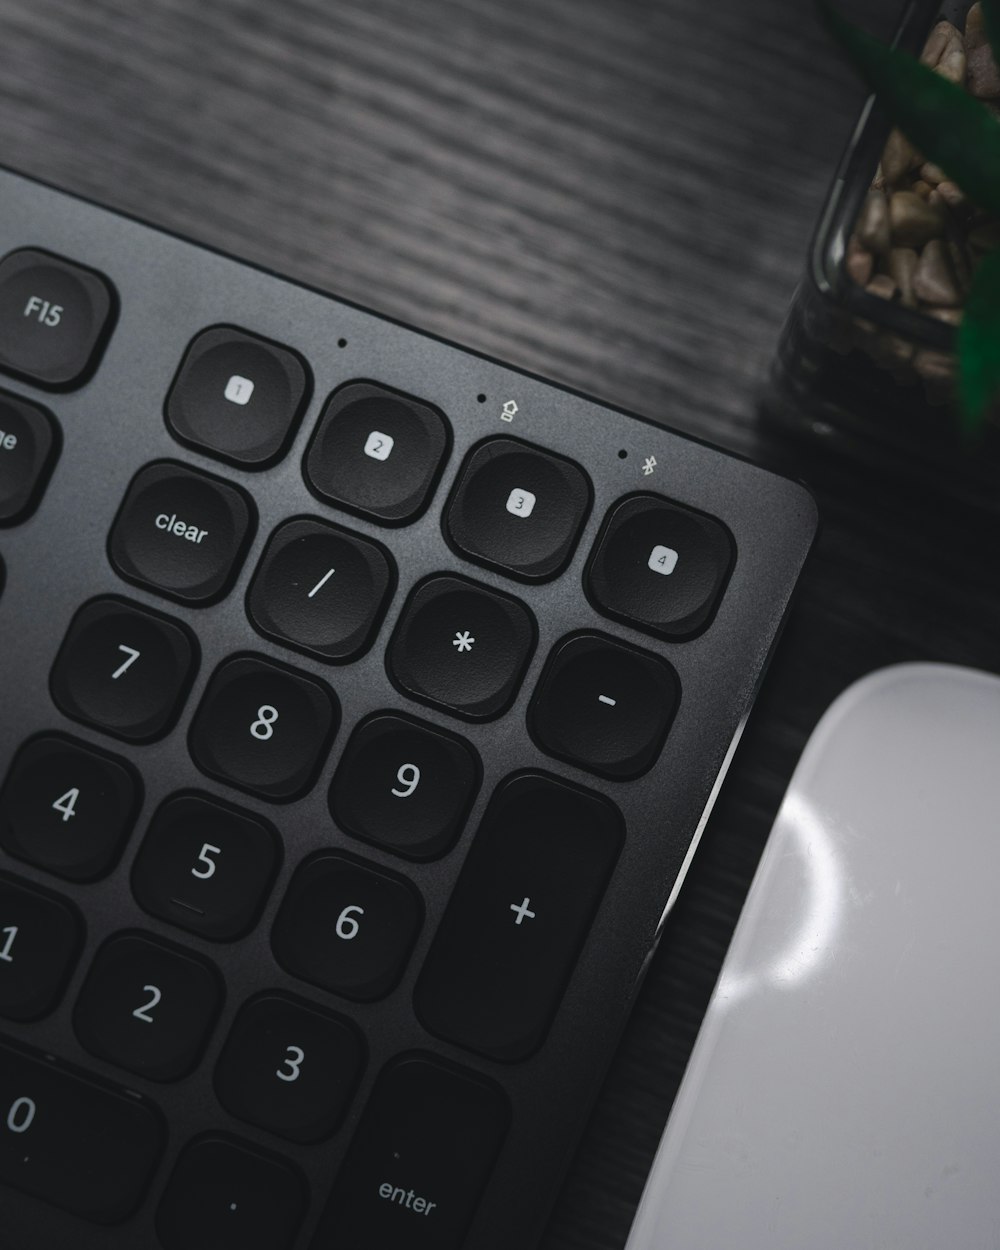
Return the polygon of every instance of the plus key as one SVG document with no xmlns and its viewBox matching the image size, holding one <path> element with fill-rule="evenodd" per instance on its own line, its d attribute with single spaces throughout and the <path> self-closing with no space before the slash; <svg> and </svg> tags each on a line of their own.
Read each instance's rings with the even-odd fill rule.
<svg viewBox="0 0 1000 1250">
<path fill-rule="evenodd" d="M 522 774 L 504 781 L 493 796 L 417 985 L 415 1003 L 422 1021 L 434 1035 L 503 1062 L 525 1059 L 541 1045 L 573 969 L 622 845 L 622 820 L 610 801 L 544 775 Z"/>
</svg>

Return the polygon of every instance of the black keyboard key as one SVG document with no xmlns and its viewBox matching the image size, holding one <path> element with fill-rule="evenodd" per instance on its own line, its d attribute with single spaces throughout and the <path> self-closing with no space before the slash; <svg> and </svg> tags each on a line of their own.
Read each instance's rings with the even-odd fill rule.
<svg viewBox="0 0 1000 1250">
<path fill-rule="evenodd" d="M 189 346 L 166 401 L 167 426 L 180 442 L 241 467 L 257 469 L 273 463 L 285 453 L 308 396 L 309 374 L 301 357 L 284 346 L 230 326 L 215 326 L 200 333 Z"/>
<path fill-rule="evenodd" d="M 306 1210 L 307 1192 L 303 1179 L 286 1162 L 265 1154 L 240 1141 L 213 1135 L 194 1140 L 181 1154 L 165 1190 L 156 1217 L 156 1231 L 163 1250 L 290 1250 Z"/>
<path fill-rule="evenodd" d="M 424 703 L 443 708 L 469 720 L 486 720 L 499 716 L 512 705 L 535 645 L 537 632 L 533 616 L 519 600 L 457 577 L 441 575 L 427 579 L 416 588 L 406 603 L 390 644 L 387 660 L 389 675 L 402 692 Z"/>
<path fill-rule="evenodd" d="M 243 936 L 258 920 L 280 860 L 277 834 L 262 819 L 206 795 L 184 794 L 168 799 L 156 813 L 138 853 L 132 872 L 132 888 L 138 902 L 148 913 L 212 940 L 227 941 Z"/>
<path fill-rule="evenodd" d="M 0 1016 L 20 1021 L 37 1019 L 53 1009 L 61 997 L 78 956 L 84 937 L 83 924 L 76 909 L 59 897 L 15 878 L 0 875 Z"/>
<path fill-rule="evenodd" d="M 80 384 L 94 368 L 112 327 L 115 300 L 107 280 L 95 271 L 49 253 L 33 249 L 24 249 L 10 254 L 0 261 L 0 368 L 48 388 L 66 389 Z"/>
<path fill-rule="evenodd" d="M 476 562 L 529 581 L 544 581 L 564 571 L 572 555 L 591 504 L 591 486 L 582 469 L 574 462 L 511 438 L 497 437 L 480 444 L 468 456 L 459 475 L 445 516 L 445 532 L 459 553 Z"/>
<path fill-rule="evenodd" d="M 161 1082 L 177 1080 L 195 1068 L 222 1003 L 220 979 L 212 966 L 197 956 L 142 934 L 128 933 L 112 937 L 97 953 L 77 1002 L 73 1021 L 80 1041 L 93 1055 L 147 1078 Z"/>
<path fill-rule="evenodd" d="M 56 659 L 51 676 L 52 700 L 68 717 L 132 742 L 148 742 L 164 735 L 176 721 L 192 681 L 196 662 L 196 645 L 187 627 L 154 611 L 114 598 L 93 599 L 75 615 Z"/>
<path fill-rule="evenodd" d="M 296 1142 L 310 1143 L 326 1139 L 339 1127 L 360 1078 L 364 1063 L 364 1046 L 355 1027 L 307 1003 L 279 993 L 266 993 L 246 1004 L 237 1017 L 219 1061 L 215 1078 L 216 1091 L 223 1106 L 235 1117 Z"/>
<path fill-rule="evenodd" d="M 379 1076 L 310 1250 L 390 1250 L 460 1250 L 508 1129 L 510 1116 L 507 1100 L 497 1087 L 475 1074 L 420 1055 L 406 1055 L 390 1064 Z"/>
<path fill-rule="evenodd" d="M 164 1134 L 160 1114 L 147 1102 L 55 1064 L 51 1060 L 0 1044 L 0 1182 L 102 1225 L 126 1220 L 143 1198 L 163 1148 Z"/>
<path fill-rule="evenodd" d="M 0 527 L 20 523 L 35 510 L 54 464 L 59 446 L 58 428 L 53 417 L 42 408 L 12 395 L 0 392 Z"/>
<path fill-rule="evenodd" d="M 481 767 L 478 755 L 467 742 L 438 728 L 387 711 L 368 718 L 356 730 L 346 748 L 330 789 L 330 811 L 338 825 L 351 835 L 412 859 L 432 859 L 445 853 L 457 839 L 480 783 Z"/>
<path fill-rule="evenodd" d="M 660 658 L 600 635 L 581 634 L 562 639 L 552 651 L 529 710 L 529 726 L 534 737 L 545 753 L 614 780 L 633 779 L 650 770 L 659 756 L 680 700 L 680 684 L 672 667 Z"/>
<path fill-rule="evenodd" d="M 256 513 L 246 493 L 220 479 L 166 460 L 145 466 L 133 479 L 115 521 L 109 539 L 109 556 L 116 571 L 127 581 L 188 605 L 206 604 L 224 596 L 231 587 L 256 527 Z"/>
<path fill-rule="evenodd" d="M 381 869 L 363 865 L 333 852 L 321 852 L 300 866 L 290 884 L 273 928 L 272 944 L 277 961 L 293 975 L 319 987 L 358 1001 L 369 1001 L 385 996 L 400 979 L 422 921 L 422 904 L 411 884 Z"/>
<path fill-rule="evenodd" d="M 526 1058 L 541 1046 L 582 947 L 624 840 L 621 816 L 608 800 L 548 777 L 528 774 L 512 777 L 499 786 L 487 810 L 417 984 L 415 1003 L 420 1019 L 433 1034 L 496 1060 L 512 1062 Z"/>
<path fill-rule="evenodd" d="M 203 772 L 236 787 L 277 802 L 291 801 L 307 791 L 313 783 L 339 724 L 339 706 L 331 691 L 316 679 L 258 656 L 238 656 L 222 663 L 212 677 L 194 719 L 188 744 L 194 761 Z"/>
<path fill-rule="evenodd" d="M 30 740 L 16 755 L 0 796 L 0 844 L 9 854 L 71 881 L 90 881 L 105 875 L 117 863 L 124 843 L 132 828 L 141 797 L 140 781 L 129 764 L 117 757 L 62 737 L 47 735 Z"/>
<path fill-rule="evenodd" d="M 328 401 L 306 454 L 304 469 L 308 486 L 321 500 L 385 525 L 403 525 L 414 521 L 425 509 L 438 480 L 451 442 L 451 431 L 441 411 L 412 396 L 370 383 L 355 381 L 336 391 Z"/>
<path fill-rule="evenodd" d="M 652 494 L 629 496 L 615 504 L 607 515 L 585 573 L 585 588 L 593 604 L 602 614 L 668 640 L 687 640 L 706 629 L 716 612 L 736 556 L 730 532 L 716 519 Z"/>
<path fill-rule="evenodd" d="M 367 651 L 383 618 L 396 580 L 395 564 L 387 551 L 379 544 L 323 522 L 302 518 L 281 525 L 270 538 L 248 592 L 247 607 L 252 624 L 265 636 L 325 661 L 347 662 Z"/>
</svg>

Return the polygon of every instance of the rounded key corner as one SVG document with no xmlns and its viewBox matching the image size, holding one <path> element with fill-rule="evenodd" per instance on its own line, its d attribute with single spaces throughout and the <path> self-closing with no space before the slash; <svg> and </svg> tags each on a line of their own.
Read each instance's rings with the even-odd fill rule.
<svg viewBox="0 0 1000 1250">
<path fill-rule="evenodd" d="M 473 745 L 457 733 L 402 712 L 382 710 L 368 715 L 355 727 L 327 790 L 327 806 L 334 824 L 350 838 L 417 864 L 442 859 L 457 845 L 483 781 L 482 759 Z M 395 740 L 403 747 L 390 757 L 386 753 L 386 740 Z M 416 795 L 417 806 L 411 809 L 410 802 Z M 414 837 L 414 830 L 423 830 L 423 836 Z M 467 764 L 467 778 L 461 769 Z"/>
<path fill-rule="evenodd" d="M 486 723 L 507 714 L 516 702 L 526 673 L 537 648 L 539 636 L 537 620 L 529 607 L 515 596 L 505 591 L 483 585 L 461 574 L 453 573 L 435 573 L 424 578 L 413 587 L 401 611 L 386 648 L 384 659 L 385 671 L 391 683 L 403 696 L 436 710 L 442 710 L 468 723 Z M 513 640 L 512 664 L 508 665 L 507 677 L 492 693 L 479 701 L 479 711 L 448 697 L 443 687 L 436 693 L 415 674 L 408 675 L 400 670 L 405 664 L 400 653 L 417 615 L 440 597 L 462 593 L 500 602 L 512 630 L 523 635 Z M 469 628 L 446 632 L 455 655 L 475 654 L 477 639 Z M 423 652 L 420 657 L 421 668 L 429 661 Z M 425 672 L 425 677 L 434 678 L 434 673 Z"/>
<path fill-rule="evenodd" d="M 296 1239 L 309 1204 L 309 1185 L 297 1161 L 227 1132 L 211 1128 L 188 1140 L 178 1154 L 157 1205 L 154 1221 L 158 1244 L 169 1250 L 187 1250 L 195 1237 L 200 1245 L 238 1244 L 245 1250 L 287 1250 Z M 253 1207 L 258 1200 L 263 1202 L 250 1216 L 234 1214 L 240 1205 Z M 233 1192 L 241 1196 L 239 1204 L 227 1200 Z M 206 1224 L 211 1231 L 205 1240 Z M 235 1232 L 238 1242 L 229 1241 Z"/>
<path fill-rule="evenodd" d="M 150 817 L 129 874 L 129 883 L 134 899 L 146 914 L 216 944 L 234 943 L 246 936 L 258 924 L 284 860 L 284 845 L 276 826 L 265 816 L 210 793 L 192 788 L 176 791 L 164 798 Z M 220 863 L 225 867 L 233 851 L 222 831 L 224 819 L 260 830 L 266 846 L 263 855 L 243 853 L 228 894 L 206 898 L 196 894 L 202 883 L 226 881 L 228 876 L 215 877 Z M 192 843 L 185 845 L 185 830 L 177 833 L 178 821 L 203 821 Z M 206 818 L 215 822 L 208 826 L 208 836 L 215 840 L 202 842 Z M 197 892 L 183 898 L 192 887 Z M 178 873 L 177 862 L 184 864 Z"/>
<path fill-rule="evenodd" d="M 5 281 L 23 270 L 22 259 L 34 258 L 37 267 L 50 266 L 79 284 L 90 304 L 90 314 L 97 328 L 83 338 L 74 357 L 60 367 L 56 364 L 30 366 L 26 357 L 12 359 L 5 351 L 0 351 L 0 369 L 49 392 L 62 393 L 78 389 L 92 379 L 100 365 L 119 317 L 120 300 L 116 287 L 106 275 L 92 267 L 44 249 L 29 246 L 16 249 L 0 258 L 0 296 Z M 23 315 L 30 310 L 31 317 L 51 330 L 61 325 L 65 308 L 37 295 L 29 295 Z M 4 268 L 15 268 L 14 275 L 4 274 Z"/>
<path fill-rule="evenodd" d="M 284 971 L 311 986 L 353 1002 L 377 1002 L 394 992 L 402 981 L 420 933 L 426 923 L 426 907 L 420 891 L 413 882 L 396 871 L 346 850 L 325 848 L 308 855 L 295 869 L 270 928 L 270 946 L 275 960 Z M 405 896 L 413 912 L 403 919 L 403 927 L 372 953 L 371 945 L 358 956 L 371 964 L 366 977 L 341 975 L 329 959 L 316 960 L 316 952 L 328 942 L 303 943 L 301 925 L 314 934 L 318 925 L 333 930 L 325 935 L 351 944 L 348 954 L 355 955 L 354 940 L 369 927 L 365 917 L 368 908 L 349 902 L 342 906 L 347 894 L 330 905 L 327 898 L 321 906 L 309 901 L 309 892 L 323 886 L 328 865 L 365 878 L 386 881 Z M 398 904 L 387 912 L 384 907 L 379 918 L 384 928 L 386 915 L 399 922 Z M 377 944 L 385 934 L 380 928 L 376 939 Z"/>
<path fill-rule="evenodd" d="M 607 511 L 582 573 L 582 587 L 589 604 L 602 616 L 669 643 L 689 642 L 705 633 L 712 624 L 725 597 L 738 557 L 738 546 L 730 527 L 716 516 L 649 491 L 636 491 L 617 499 Z M 687 583 L 680 592 L 681 596 L 695 594 L 695 603 L 684 616 L 671 615 L 663 598 L 657 608 L 655 579 L 651 582 L 648 575 L 659 574 L 666 587 L 678 568 L 684 568 L 682 553 L 658 539 L 667 536 L 656 529 L 635 535 L 641 556 L 609 549 L 624 526 L 656 511 L 671 513 L 680 524 L 689 526 L 686 538 L 690 540 L 692 523 L 715 557 L 710 589 L 697 595 Z M 606 559 L 612 566 L 610 571 L 601 567 Z M 643 586 L 636 581 L 636 574 L 645 579 Z"/>
<path fill-rule="evenodd" d="M 440 522 L 442 536 L 452 551 L 461 559 L 502 574 L 526 585 L 540 585 L 562 576 L 575 557 L 595 502 L 592 478 L 578 462 L 558 452 L 508 435 L 494 434 L 481 439 L 467 452 L 442 510 Z M 512 449 L 508 454 L 522 454 L 529 459 L 533 456 L 547 466 L 553 462 L 567 482 L 575 482 L 582 489 L 580 499 L 569 501 L 569 513 L 561 519 L 564 532 L 550 540 L 545 551 L 519 557 L 510 550 L 510 533 L 497 532 L 492 538 L 496 551 L 491 553 L 487 535 L 470 533 L 467 519 L 464 534 L 458 532 L 457 512 L 464 502 L 477 475 L 489 468 L 490 452 L 495 447 Z M 499 498 L 494 501 L 500 523 L 508 514 L 521 518 L 517 524 L 529 523 L 532 516 L 538 517 L 539 496 L 522 482 L 515 481 L 508 492 L 506 481 L 501 492 L 504 501 L 502 512 Z M 485 454 L 487 463 L 480 464 Z"/>
<path fill-rule="evenodd" d="M 64 445 L 64 436 L 61 424 L 50 408 L 43 404 L 0 389 L 0 529 L 11 528 L 22 524 L 35 514 L 42 502 L 59 460 Z M 5 481 L 3 456 L 16 452 L 19 439 L 25 438 L 24 430 L 29 436 L 28 449 L 33 461 L 20 482 L 11 483 L 9 472 Z"/>
<path fill-rule="evenodd" d="M 368 1043 L 361 1028 L 351 1017 L 284 990 L 266 988 L 258 991 L 240 1005 L 219 1054 L 212 1074 L 213 1088 L 222 1106 L 235 1118 L 287 1140 L 308 1146 L 328 1140 L 341 1129 L 369 1060 Z M 294 1022 L 287 1033 L 283 1029 L 290 1018 Z M 314 1052 L 318 1041 L 322 1053 L 318 1058 Z"/>
<path fill-rule="evenodd" d="M 596 630 L 579 630 L 561 638 L 551 649 L 528 705 L 525 722 L 533 743 L 545 754 L 581 770 L 617 783 L 633 782 L 651 771 L 659 760 L 681 706 L 682 686 L 675 667 L 660 655 Z M 577 673 L 571 672 L 567 690 L 555 690 L 557 680 L 576 659 L 565 657 L 572 650 L 604 652 L 614 664 L 639 662 L 640 669 L 609 674 L 610 680 L 599 679 L 591 686 Z M 651 704 L 641 708 L 640 717 L 617 727 L 592 718 L 632 714 L 626 697 L 643 695 L 661 682 L 662 708 Z M 606 749 L 612 741 L 624 745 L 617 757 Z M 572 705 L 560 707 L 569 696 Z M 620 690 L 621 683 L 626 686 L 626 696 Z"/>
<path fill-rule="evenodd" d="M 304 354 L 289 346 L 230 323 L 216 323 L 197 332 L 186 345 L 162 406 L 163 418 L 171 438 L 196 452 L 244 471 L 255 472 L 271 468 L 287 455 L 314 394 L 314 378 Z M 271 416 L 271 428 L 265 437 L 262 429 L 257 446 L 241 448 L 225 435 L 227 430 L 239 430 L 239 423 L 225 420 L 245 415 L 256 393 L 260 397 L 261 380 L 244 376 L 254 368 L 236 360 L 222 361 L 222 371 L 212 381 L 221 384 L 222 399 L 231 407 L 214 416 L 218 429 L 212 432 L 213 414 L 200 411 L 200 433 L 198 416 L 192 419 L 190 399 L 185 402 L 184 386 L 193 382 L 204 385 L 204 378 L 192 378 L 195 369 L 211 353 L 228 347 L 237 353 L 241 345 L 266 354 L 285 376 L 289 394 L 282 396 L 268 395 L 269 405 L 260 422 L 264 426 Z M 285 409 L 272 420 L 279 398 L 285 401 Z M 267 377 L 267 390 L 273 392 L 274 378 Z M 197 396 L 203 406 L 205 396 Z"/>
<path fill-rule="evenodd" d="M 60 731 L 44 731 L 29 738 L 16 753 L 0 788 L 0 844 L 14 859 L 31 864 L 62 879 L 79 883 L 95 881 L 107 876 L 119 863 L 127 840 L 131 835 L 144 800 L 144 787 L 137 769 L 125 758 Z M 81 793 L 78 761 L 67 778 L 49 777 L 51 751 L 72 753 L 107 770 L 102 783 L 111 793 L 111 807 L 100 811 L 83 840 L 83 849 L 90 852 L 81 856 L 80 830 L 62 845 L 52 843 L 50 829 L 45 839 L 39 837 L 40 817 L 55 810 L 57 835 L 74 827 L 67 822 L 78 819 L 94 820 L 89 809 L 77 808 Z M 26 774 L 41 767 L 53 788 L 40 800 L 41 809 L 34 808 L 35 790 L 25 795 Z M 27 821 L 32 835 L 24 838 L 19 829 Z M 95 831 L 99 834 L 96 850 L 92 840 Z"/>
<path fill-rule="evenodd" d="M 255 797 L 278 804 L 287 804 L 299 800 L 314 787 L 342 723 L 342 708 L 336 693 L 324 679 L 263 654 L 244 650 L 222 660 L 212 673 L 189 725 L 187 736 L 188 753 L 196 766 L 205 776 Z M 328 717 L 320 742 L 311 744 L 312 761 L 293 775 L 286 774 L 286 779 L 265 784 L 253 773 L 241 765 L 235 770 L 214 759 L 217 752 L 210 742 L 206 748 L 205 738 L 210 734 L 206 723 L 212 714 L 217 714 L 216 706 L 220 697 L 249 668 L 270 670 L 301 687 L 310 687 L 317 693 L 309 699 L 320 699 Z M 274 725 L 281 716 L 274 717 L 275 707 L 264 700 L 259 703 L 247 723 L 251 735 L 260 742 L 271 741 Z M 234 677 L 233 668 L 244 670 Z"/>
<path fill-rule="evenodd" d="M 309 492 L 325 506 L 333 507 L 394 530 L 413 524 L 425 514 L 437 492 L 454 444 L 452 425 L 443 410 L 435 403 L 370 379 L 351 379 L 338 386 L 327 398 L 302 456 L 301 472 Z M 423 437 L 419 447 L 409 446 L 410 463 L 399 468 L 405 424 L 401 427 L 399 411 L 387 418 L 374 407 L 380 400 L 415 415 Z M 369 472 L 376 463 L 393 466 L 381 484 Z M 333 431 L 337 417 L 348 411 L 352 426 Z M 353 404 L 369 404 L 363 413 L 349 411 Z M 394 433 L 378 428 L 391 424 Z"/>
<path fill-rule="evenodd" d="M 432 1051 L 420 1047 L 401 1052 L 388 1060 L 380 1071 L 379 1076 L 410 1068 L 432 1068 L 476 1086 L 494 1098 L 505 1119 L 504 1134 L 508 1130 L 513 1118 L 512 1104 L 509 1094 L 499 1081 L 483 1072 L 469 1068 L 460 1062 Z"/>
<path fill-rule="evenodd" d="M 253 630 L 263 638 L 325 664 L 339 666 L 354 663 L 370 651 L 378 638 L 399 584 L 398 566 L 390 549 L 377 539 L 323 518 L 302 514 L 283 520 L 269 535 L 249 581 L 244 597 L 244 610 Z M 352 593 L 347 598 L 348 610 L 354 612 L 356 619 L 342 624 L 338 634 L 329 613 L 322 613 L 322 593 L 337 571 L 336 566 L 317 568 L 307 582 L 306 598 L 320 609 L 308 625 L 303 619 L 301 608 L 288 614 L 288 603 L 280 603 L 277 611 L 273 601 L 269 603 L 266 580 L 279 560 L 298 538 L 317 538 L 326 535 L 351 546 L 367 561 L 367 548 L 381 561 L 384 584 L 375 588 L 374 602 L 363 615 L 359 613 L 360 594 Z M 332 631 L 324 641 L 310 641 L 305 634 L 313 635 L 318 627 Z M 354 591 L 360 590 L 355 577 Z M 343 630 L 351 625 L 345 638 Z"/>
<path fill-rule="evenodd" d="M 189 1075 L 200 1063 L 226 1002 L 227 986 L 215 961 L 169 939 L 134 926 L 109 934 L 94 953 L 72 1012 L 73 1029 L 83 1048 L 101 1060 L 161 1084 L 175 1082 Z M 160 959 L 159 976 L 166 972 L 166 981 L 176 978 L 178 968 L 193 969 L 195 978 L 204 977 L 200 985 L 189 978 L 181 1001 L 188 1016 L 179 1029 L 176 979 L 165 995 L 155 983 L 143 984 L 149 969 L 140 973 L 134 984 L 136 1004 L 122 1003 L 118 983 L 123 971 L 132 972 L 137 954 Z M 164 1036 L 152 1032 L 122 1033 L 121 1025 L 134 1030 L 129 1021 L 134 1018 L 155 1030 L 157 1013 L 174 1012 L 174 1020 Z M 153 1043 L 145 1054 L 135 1051 L 135 1043 Z"/>
<path fill-rule="evenodd" d="M 105 544 L 108 561 L 117 575 L 130 584 L 189 608 L 211 606 L 223 600 L 233 589 L 257 532 L 259 517 L 255 502 L 243 487 L 207 471 L 169 458 L 147 463 L 133 475 L 114 518 Z M 144 571 L 134 556 L 128 553 L 130 535 L 126 532 L 128 519 L 141 498 L 141 492 L 154 487 L 171 474 L 199 482 L 207 482 L 238 502 L 243 514 L 238 520 L 240 532 L 237 541 L 218 560 L 217 570 L 209 576 L 204 574 L 200 582 L 174 586 L 164 585 L 152 567 Z M 164 530 L 170 527 L 158 525 L 160 519 L 180 525 L 184 519 L 165 511 L 158 514 L 154 522 L 158 529 Z M 199 524 L 190 523 L 188 527 L 189 541 L 197 542 L 197 533 L 207 534 Z"/>
<path fill-rule="evenodd" d="M 604 808 L 616 826 L 622 845 L 626 834 L 626 821 L 618 805 L 607 793 L 599 791 L 584 783 L 550 772 L 545 767 L 524 767 L 508 775 L 499 782 L 490 799 L 490 804 L 501 798 L 507 798 L 509 790 L 524 788 L 548 787 L 558 789 L 595 803 Z"/>
<path fill-rule="evenodd" d="M 101 595 L 88 600 L 74 614 L 49 673 L 49 694 L 55 706 L 69 719 L 125 742 L 140 745 L 160 740 L 176 727 L 199 670 L 201 654 L 197 638 L 186 623 L 155 609 L 118 595 Z M 88 640 L 87 632 L 100 622 L 101 616 L 112 615 L 115 611 L 155 622 L 161 629 L 157 642 L 168 650 L 179 672 L 179 679 L 172 687 L 156 693 L 142 723 L 115 723 L 101 706 L 101 698 L 88 700 L 79 683 L 81 669 L 87 678 L 93 673 L 92 654 L 84 666 L 74 654 Z M 125 675 L 133 662 L 141 660 L 141 651 L 126 645 L 120 645 L 110 661 L 112 678 Z M 144 701 L 151 702 L 148 690 Z"/>
</svg>

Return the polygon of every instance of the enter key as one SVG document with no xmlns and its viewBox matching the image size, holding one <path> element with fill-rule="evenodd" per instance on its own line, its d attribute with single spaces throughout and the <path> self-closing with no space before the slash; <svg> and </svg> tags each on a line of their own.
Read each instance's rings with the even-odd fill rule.
<svg viewBox="0 0 1000 1250">
<path fill-rule="evenodd" d="M 477 1075 L 422 1055 L 410 1054 L 389 1063 L 377 1081 L 312 1244 L 312 1250 L 378 1250 L 404 1246 L 409 1250 L 459 1250 L 508 1129 L 509 1111 L 505 1097 L 496 1086 Z"/>
</svg>

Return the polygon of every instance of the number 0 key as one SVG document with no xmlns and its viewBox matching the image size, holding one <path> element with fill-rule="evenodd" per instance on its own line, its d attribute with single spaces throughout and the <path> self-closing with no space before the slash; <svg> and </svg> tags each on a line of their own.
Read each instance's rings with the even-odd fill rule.
<svg viewBox="0 0 1000 1250">
<path fill-rule="evenodd" d="M 159 1115 L 146 1101 L 100 1085 L 44 1059 L 0 1045 L 0 1181 L 95 1222 L 109 1224 L 123 1221 L 140 1202 L 162 1149 L 163 1131 Z"/>
</svg>

